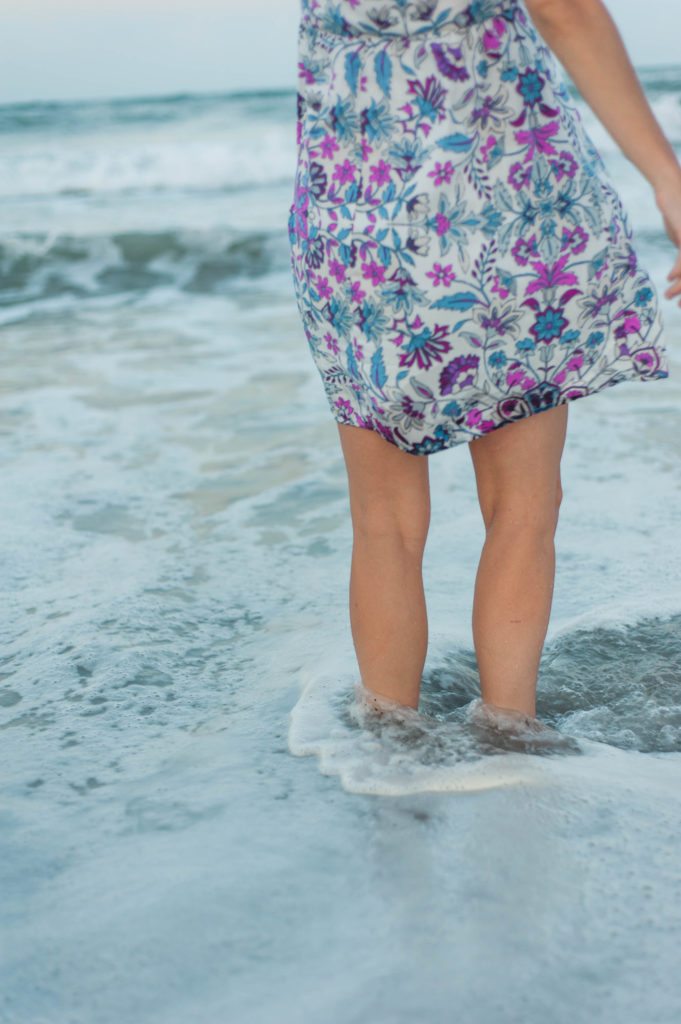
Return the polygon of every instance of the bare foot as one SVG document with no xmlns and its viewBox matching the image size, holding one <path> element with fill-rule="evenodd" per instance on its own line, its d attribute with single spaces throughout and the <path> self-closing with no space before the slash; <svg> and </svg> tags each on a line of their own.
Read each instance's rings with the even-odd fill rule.
<svg viewBox="0 0 681 1024">
<path fill-rule="evenodd" d="M 540 720 L 513 709 L 504 708 L 476 699 L 468 708 L 467 717 L 469 724 L 477 734 L 479 739 L 505 750 L 532 753 L 575 753 L 581 750 L 576 740 L 563 734 Z"/>
</svg>

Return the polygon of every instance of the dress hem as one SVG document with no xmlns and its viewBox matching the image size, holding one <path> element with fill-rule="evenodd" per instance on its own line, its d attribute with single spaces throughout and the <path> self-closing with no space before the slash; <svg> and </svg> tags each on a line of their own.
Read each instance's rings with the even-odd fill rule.
<svg viewBox="0 0 681 1024">
<path fill-rule="evenodd" d="M 619 384 L 635 382 L 648 383 L 652 381 L 669 379 L 671 375 L 669 371 L 661 371 L 648 377 L 637 374 L 622 376 L 615 380 L 611 380 L 597 388 L 579 393 L 564 393 L 554 405 L 538 409 L 534 409 L 514 419 L 502 420 L 489 430 L 463 437 L 454 435 L 439 439 L 428 437 L 410 447 L 405 446 L 387 436 L 385 431 L 380 429 L 376 424 L 353 422 L 346 417 L 336 415 L 335 410 L 331 407 L 332 418 L 338 424 L 372 431 L 393 447 L 410 455 L 427 457 L 467 443 L 471 443 L 491 434 L 504 427 L 527 419 L 563 405 L 596 395 Z M 433 441 L 426 449 L 421 447 L 425 441 Z M 385 428 L 388 432 L 393 428 Z"/>
</svg>

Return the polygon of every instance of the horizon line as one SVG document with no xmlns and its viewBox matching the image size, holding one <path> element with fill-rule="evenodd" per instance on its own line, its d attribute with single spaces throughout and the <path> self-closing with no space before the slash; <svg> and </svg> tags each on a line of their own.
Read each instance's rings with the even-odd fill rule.
<svg viewBox="0 0 681 1024">
<path fill-rule="evenodd" d="M 147 93 L 116 93 L 78 97 L 49 99 L 38 97 L 31 99 L 0 102 L 0 110 L 4 110 L 35 106 L 56 106 L 95 105 L 99 103 L 123 103 L 170 101 L 175 102 L 191 99 L 235 99 L 251 97 L 260 97 L 264 98 L 296 93 L 296 84 L 292 85 L 272 86 L 263 88 L 202 90 L 182 90 L 167 92 L 163 91 Z M 681 71 L 681 61 L 634 65 L 637 73 L 649 73 L 675 69 Z"/>
</svg>

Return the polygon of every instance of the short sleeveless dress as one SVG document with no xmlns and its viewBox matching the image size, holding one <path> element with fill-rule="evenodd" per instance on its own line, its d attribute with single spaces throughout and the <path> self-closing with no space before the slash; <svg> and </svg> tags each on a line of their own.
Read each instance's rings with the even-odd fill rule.
<svg viewBox="0 0 681 1024">
<path fill-rule="evenodd" d="M 305 334 L 335 421 L 373 430 L 407 453 L 427 455 L 484 435 L 507 424 L 628 380 L 650 381 L 670 376 L 658 294 L 637 253 L 628 214 L 568 92 L 567 76 L 535 28 L 521 0 L 303 0 L 298 36 L 299 75 L 295 190 L 288 221 L 293 287 Z"/>
</svg>

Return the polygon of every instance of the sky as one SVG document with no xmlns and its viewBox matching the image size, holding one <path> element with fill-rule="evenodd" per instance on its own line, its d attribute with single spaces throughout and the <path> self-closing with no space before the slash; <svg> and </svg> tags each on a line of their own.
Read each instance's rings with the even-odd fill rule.
<svg viewBox="0 0 681 1024">
<path fill-rule="evenodd" d="M 300 0 L 0 0 L 0 103 L 173 93 L 189 91 L 231 91 L 240 89 L 294 87 L 296 34 Z M 681 63 L 681 0 L 606 0 L 637 65 Z"/>
</svg>

